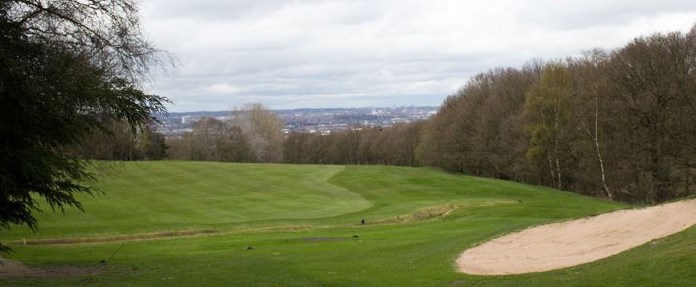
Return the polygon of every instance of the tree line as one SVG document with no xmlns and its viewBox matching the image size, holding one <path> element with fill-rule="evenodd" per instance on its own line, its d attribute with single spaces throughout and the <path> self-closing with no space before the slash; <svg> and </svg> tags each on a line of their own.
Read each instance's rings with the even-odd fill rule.
<svg viewBox="0 0 696 287">
<path fill-rule="evenodd" d="M 192 130 L 180 136 L 166 140 L 166 154 L 169 159 L 184 160 L 242 162 L 313 164 L 369 164 L 415 166 L 419 165 L 415 152 L 420 140 L 421 129 L 427 124 L 423 122 L 407 124 L 398 124 L 388 128 L 370 127 L 363 127 L 353 130 L 325 135 L 295 132 L 285 135 L 282 130 L 284 126 L 283 121 L 261 104 L 253 103 L 232 111 L 227 119 L 204 117 L 194 123 Z"/>
<path fill-rule="evenodd" d="M 165 141 L 165 136 L 157 131 L 157 125 L 155 121 L 150 120 L 138 127 L 132 127 L 127 122 L 115 120 L 107 118 L 100 119 L 103 129 L 95 129 L 85 135 L 79 144 L 65 148 L 65 152 L 77 158 L 92 160 L 160 160 L 167 157 L 167 150 L 168 146 Z"/>
<path fill-rule="evenodd" d="M 284 162 L 302 164 L 306 163 L 323 164 L 355 164 L 413 166 L 419 165 L 415 152 L 420 142 L 420 134 L 426 122 L 418 122 L 407 124 L 397 124 L 391 127 L 385 128 L 366 127 L 354 130 L 323 135 L 304 133 L 293 133 L 287 136 L 285 143 Z"/>
<path fill-rule="evenodd" d="M 437 116 L 428 124 L 421 149 L 423 163 L 454 171 L 539 184 L 621 200 L 648 202 L 660 202 L 693 193 L 694 150 L 696 111 L 696 26 L 686 35 L 679 33 L 659 34 L 638 38 L 615 51 L 607 52 L 596 50 L 579 57 L 546 63 L 533 62 L 521 69 L 501 69 L 478 75 L 456 94 L 448 98 Z"/>
</svg>

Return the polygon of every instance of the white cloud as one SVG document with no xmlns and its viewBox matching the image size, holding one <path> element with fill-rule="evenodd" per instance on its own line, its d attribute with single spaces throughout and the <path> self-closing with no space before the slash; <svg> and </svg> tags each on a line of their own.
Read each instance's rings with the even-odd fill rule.
<svg viewBox="0 0 696 287">
<path fill-rule="evenodd" d="M 149 0 L 144 2 L 143 23 L 145 30 L 157 47 L 174 53 L 180 61 L 179 69 L 167 75 L 157 76 L 152 90 L 175 101 L 173 111 L 226 109 L 248 102 L 261 102 L 273 108 L 336 106 L 399 105 L 421 104 L 436 105 L 463 85 L 470 76 L 499 66 L 518 66 L 533 58 L 557 58 L 577 54 L 594 47 L 615 48 L 638 36 L 656 32 L 687 31 L 696 19 L 696 1 L 653 1 L 645 0 L 623 1 L 560 1 L 552 0 L 530 1 L 495 0 L 482 1 L 360 0 L 329 1 L 311 0 L 286 1 L 218 0 L 187 1 L 179 0 Z"/>
<path fill-rule="evenodd" d="M 207 87 L 206 88 L 207 91 L 214 94 L 235 94 L 241 91 L 241 89 L 235 86 L 231 85 L 227 83 L 217 83 L 219 84 L 214 84 Z"/>
</svg>

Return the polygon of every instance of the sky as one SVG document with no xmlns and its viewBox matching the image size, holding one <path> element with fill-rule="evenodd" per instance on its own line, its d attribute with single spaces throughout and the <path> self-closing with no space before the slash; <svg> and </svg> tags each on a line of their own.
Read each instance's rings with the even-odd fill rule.
<svg viewBox="0 0 696 287">
<path fill-rule="evenodd" d="M 144 88 L 148 91 L 169 98 L 173 103 L 168 107 L 171 112 L 230 110 L 248 103 L 260 103 L 271 109 L 416 106 L 439 106 L 445 98 L 464 86 L 470 77 L 497 67 L 520 67 L 532 59 L 553 60 L 577 55 L 594 48 L 615 49 L 642 35 L 679 31 L 686 34 L 696 22 L 696 0 L 598 0 L 576 1 L 550 0 L 495 0 L 477 1 L 451 0 L 301 0 L 293 1 L 271 0 L 142 0 L 141 5 L 141 23 L 145 36 L 155 47 L 173 54 L 175 66 L 158 70 Z"/>
</svg>

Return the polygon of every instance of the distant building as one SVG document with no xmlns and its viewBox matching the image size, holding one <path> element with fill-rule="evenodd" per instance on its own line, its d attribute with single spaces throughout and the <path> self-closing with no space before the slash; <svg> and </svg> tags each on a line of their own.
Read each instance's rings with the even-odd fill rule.
<svg viewBox="0 0 696 287">
<path fill-rule="evenodd" d="M 284 120 L 286 124 L 283 133 L 287 135 L 295 132 L 322 135 L 328 135 L 343 131 L 358 130 L 378 127 L 385 128 L 398 123 L 414 122 L 427 119 L 436 114 L 438 107 L 378 107 L 356 108 L 312 109 L 279 110 L 275 111 L 280 118 Z M 204 112 L 174 113 L 160 119 L 162 123 L 159 129 L 169 137 L 179 136 L 191 129 L 194 123 L 203 117 L 212 117 L 224 121 L 228 120 L 230 116 L 229 111 L 202 111 Z"/>
</svg>

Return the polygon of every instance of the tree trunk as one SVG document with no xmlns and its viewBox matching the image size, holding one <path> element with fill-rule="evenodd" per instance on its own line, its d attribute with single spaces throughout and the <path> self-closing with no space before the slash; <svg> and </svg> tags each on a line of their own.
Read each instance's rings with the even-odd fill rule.
<svg viewBox="0 0 696 287">
<path fill-rule="evenodd" d="M 613 200 L 613 195 L 608 186 L 606 182 L 606 176 L 603 159 L 600 146 L 599 139 L 598 125 L 599 111 L 598 104 L 599 106 L 598 100 L 598 96 L 595 92 L 595 100 L 594 135 L 592 138 L 594 142 L 596 150 L 599 167 L 600 169 L 601 181 L 603 189 L 610 200 Z"/>
<path fill-rule="evenodd" d="M 582 128 L 591 140 L 593 141 L 597 158 L 598 165 L 600 172 L 600 177 L 603 191 L 610 200 L 613 200 L 613 194 L 609 188 L 606 182 L 606 175 L 603 158 L 602 156 L 599 138 L 598 121 L 599 116 L 598 101 L 598 96 L 595 92 L 595 103 L 594 126 L 594 132 L 590 131 L 586 124 L 584 120 L 580 119 L 580 124 Z"/>
</svg>

